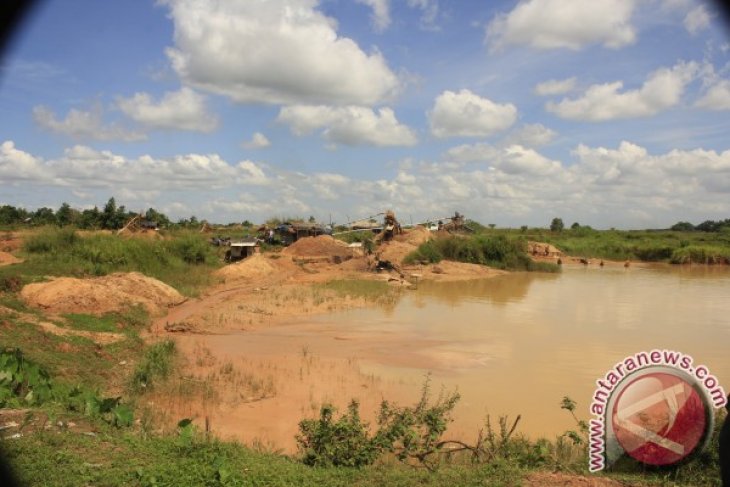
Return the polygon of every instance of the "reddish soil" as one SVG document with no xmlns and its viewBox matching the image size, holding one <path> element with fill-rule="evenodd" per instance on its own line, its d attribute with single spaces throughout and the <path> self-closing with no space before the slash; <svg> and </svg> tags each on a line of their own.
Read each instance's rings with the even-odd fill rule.
<svg viewBox="0 0 730 487">
<path fill-rule="evenodd" d="M 0 266 L 2 266 L 14 264 L 18 263 L 23 262 L 22 259 L 20 259 L 9 253 L 4 251 L 0 251 Z"/>
<path fill-rule="evenodd" d="M 302 257 L 325 257 L 332 260 L 339 257 L 342 261 L 353 257 L 353 252 L 346 243 L 335 239 L 327 234 L 315 237 L 302 238 L 285 248 L 282 252 L 283 255 Z"/>
</svg>

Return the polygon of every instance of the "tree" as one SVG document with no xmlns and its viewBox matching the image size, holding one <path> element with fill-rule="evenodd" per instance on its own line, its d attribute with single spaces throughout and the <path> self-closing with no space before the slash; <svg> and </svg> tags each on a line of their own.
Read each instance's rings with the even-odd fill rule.
<svg viewBox="0 0 730 487">
<path fill-rule="evenodd" d="M 579 230 L 581 227 L 579 223 L 578 222 L 574 222 L 571 226 L 571 230 Z"/>
<path fill-rule="evenodd" d="M 61 206 L 56 213 L 56 221 L 59 226 L 65 226 L 73 224 L 78 220 L 79 214 L 78 210 L 73 210 L 68 203 L 64 202 Z"/>
<path fill-rule="evenodd" d="M 32 219 L 34 224 L 40 225 L 55 224 L 56 222 L 56 217 L 53 210 L 50 208 L 45 207 L 37 209 L 33 214 Z"/>
<path fill-rule="evenodd" d="M 21 223 L 29 216 L 28 212 L 22 208 L 17 208 L 13 206 L 9 205 L 5 205 L 0 208 L 0 224 L 4 225 L 8 225 L 12 224 Z"/>
<path fill-rule="evenodd" d="M 490 229 L 494 229 L 496 225 L 497 224 L 491 223 L 488 224 L 488 225 Z"/>
<path fill-rule="evenodd" d="M 695 226 L 692 223 L 681 221 L 672 226 L 670 230 L 677 231 L 681 231 L 686 232 L 695 230 Z"/>
<path fill-rule="evenodd" d="M 79 221 L 79 227 L 86 229 L 93 229 L 98 228 L 102 226 L 102 214 L 96 206 L 92 209 L 83 210 L 80 216 Z"/>
<path fill-rule="evenodd" d="M 145 219 L 151 221 L 156 222 L 158 226 L 162 227 L 166 227 L 170 225 L 170 221 L 168 217 L 164 214 L 159 212 L 153 208 L 149 208 L 145 214 Z"/>
<path fill-rule="evenodd" d="M 550 230 L 553 232 L 561 232 L 564 228 L 564 224 L 561 218 L 560 218 L 555 217 L 552 221 L 550 225 Z"/>
<path fill-rule="evenodd" d="M 113 229 L 115 224 L 117 213 L 117 208 L 115 198 L 111 197 L 106 204 L 101 214 L 100 222 L 102 228 L 107 229 Z"/>
</svg>

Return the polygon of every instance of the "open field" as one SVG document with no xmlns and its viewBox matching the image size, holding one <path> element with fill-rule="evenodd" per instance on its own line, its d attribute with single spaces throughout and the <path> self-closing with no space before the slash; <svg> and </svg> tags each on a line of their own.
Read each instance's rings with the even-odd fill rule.
<svg viewBox="0 0 730 487">
<path fill-rule="evenodd" d="M 375 254 L 398 265 L 394 271 L 372 272 L 372 256 L 361 255 L 322 237 L 280 251 L 264 253 L 222 268 L 220 251 L 206 244 L 206 236 L 190 232 L 168 233 L 162 238 L 124 238 L 98 232 L 84 235 L 65 230 L 46 229 L 22 234 L 22 242 L 10 251 L 20 261 L 0 268 L 0 343 L 4 349 L 20 349 L 29 366 L 46 370 L 51 394 L 36 402 L 12 396 L 0 416 L 4 451 L 28 485 L 320 485 L 597 485 L 717 485 L 716 448 L 671 474 L 643 472 L 631 464 L 610 475 L 586 477 L 585 446 L 566 437 L 536 441 L 494 429 L 503 442 L 484 446 L 493 452 L 475 463 L 466 455 L 444 455 L 436 471 L 404 465 L 386 451 L 367 467 L 306 466 L 299 451 L 284 455 L 267 442 L 247 441 L 245 445 L 230 439 L 229 428 L 275 417 L 283 399 L 300 407 L 301 418 L 315 418 L 328 397 L 323 385 L 337 384 L 339 399 L 357 396 L 365 383 L 372 400 L 362 403 L 362 413 L 374 429 L 379 399 L 385 395 L 404 405 L 394 386 L 362 373 L 355 360 L 317 357 L 304 347 L 288 360 L 226 360 L 197 345 L 196 334 L 213 335 L 264 329 L 304 316 L 377 305 L 386 308 L 423 280 L 445 281 L 495 277 L 515 269 L 555 270 L 551 267 L 531 264 L 523 245 L 528 239 L 551 243 L 572 255 L 619 259 L 640 248 L 672 244 L 675 235 L 644 235 L 641 240 L 623 234 L 579 236 L 487 230 L 473 238 L 449 237 L 434 245 L 420 229 L 381 246 Z M 142 272 L 193 298 L 150 307 L 132 294 L 118 307 L 91 307 L 78 312 L 29 298 L 24 286 L 53 284 L 51 277 L 72 276 L 88 282 L 117 273 Z M 726 248 L 722 235 L 706 241 L 695 235 L 690 244 L 676 249 L 709 245 Z M 622 248 L 613 255 L 606 249 Z"/>
<path fill-rule="evenodd" d="M 663 230 L 659 231 L 632 231 L 610 230 L 599 231 L 581 228 L 577 230 L 566 229 L 560 232 L 537 229 L 517 230 L 485 230 L 489 234 L 520 236 L 530 239 L 549 243 L 554 245 L 568 255 L 577 257 L 596 258 L 625 261 L 666 262 L 677 264 L 730 264 L 730 235 L 727 231 L 715 232 L 703 232 L 699 231 L 687 232 Z"/>
</svg>

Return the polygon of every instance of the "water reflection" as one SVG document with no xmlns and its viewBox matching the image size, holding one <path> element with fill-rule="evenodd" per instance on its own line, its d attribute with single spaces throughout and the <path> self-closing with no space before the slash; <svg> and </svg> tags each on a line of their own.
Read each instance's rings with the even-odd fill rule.
<svg viewBox="0 0 730 487">
<path fill-rule="evenodd" d="M 531 284 L 535 282 L 555 280 L 559 278 L 559 274 L 541 273 L 513 273 L 489 279 L 481 279 L 452 282 L 427 282 L 420 283 L 418 289 L 413 298 L 415 303 L 423 304 L 430 299 L 434 299 L 440 302 L 454 306 L 466 300 L 472 300 L 485 301 L 499 305 L 518 302 L 526 297 Z"/>
<path fill-rule="evenodd" d="M 730 336 L 730 270 L 726 267 L 678 267 L 674 266 L 585 268 L 568 266 L 562 274 L 538 274 L 516 273 L 488 280 L 444 283 L 422 283 L 417 291 L 405 296 L 388 314 L 376 309 L 360 310 L 325 317 L 316 321 L 331 330 L 346 330 L 355 339 L 351 342 L 366 372 L 396 380 L 418 382 L 428 370 L 445 385 L 459 388 L 464 398 L 460 421 L 480 421 L 487 406 L 492 412 L 524 413 L 523 429 L 534 435 L 553 435 L 572 425 L 559 406 L 563 395 L 570 395 L 586 408 L 596 380 L 616 362 L 635 352 L 662 347 L 681 351 L 708 365 L 726 388 L 730 389 L 730 357 L 727 353 Z"/>
</svg>

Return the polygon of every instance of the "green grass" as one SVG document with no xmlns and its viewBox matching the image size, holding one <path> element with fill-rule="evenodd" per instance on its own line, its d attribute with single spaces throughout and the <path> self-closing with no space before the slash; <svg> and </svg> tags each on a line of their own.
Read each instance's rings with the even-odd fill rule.
<svg viewBox="0 0 730 487">
<path fill-rule="evenodd" d="M 170 339 L 148 346 L 142 358 L 138 364 L 131 379 L 131 387 L 135 392 L 140 393 L 151 389 L 158 380 L 163 380 L 169 376 L 172 368 L 172 362 L 176 354 L 175 342 Z"/>
<path fill-rule="evenodd" d="M 443 468 L 434 473 L 403 466 L 376 466 L 358 469 L 352 468 L 312 468 L 285 456 L 254 451 L 231 442 L 210 441 L 184 446 L 174 437 L 154 437 L 145 439 L 133 434 L 115 434 L 110 432 L 95 438 L 72 433 L 46 433 L 7 442 L 4 446 L 6 456 L 25 485 L 53 487 L 87 485 L 152 487 L 219 486 L 249 485 L 254 486 L 391 486 L 395 487 L 416 485 L 431 486 L 455 485 L 518 486 L 523 470 L 503 462 L 481 466 L 455 466 Z"/>
<path fill-rule="evenodd" d="M 551 263 L 533 261 L 526 253 L 526 240 L 519 237 L 504 235 L 492 235 L 483 233 L 469 236 L 454 236 L 432 239 L 420 245 L 417 250 L 408 255 L 404 260 L 405 264 L 423 261 L 434 263 L 446 260 L 486 265 L 499 269 L 548 272 L 559 272 L 558 266 Z"/>
<path fill-rule="evenodd" d="M 117 312 L 109 313 L 99 316 L 77 313 L 72 313 L 63 315 L 65 321 L 60 325 L 79 330 L 98 332 L 118 332 L 123 331 L 136 333 L 149 324 L 149 317 L 147 312 L 143 306 L 139 305 L 127 308 L 124 312 Z"/>
<path fill-rule="evenodd" d="M 601 231 L 582 229 L 576 231 L 568 230 L 558 233 L 546 231 L 538 232 L 532 231 L 525 236 L 531 239 L 551 243 L 569 255 L 593 258 L 601 258 L 615 260 L 632 260 L 656 262 L 688 263 L 690 259 L 694 263 L 721 263 L 730 264 L 730 235 L 724 232 L 635 231 L 625 231 L 611 230 Z"/>
<path fill-rule="evenodd" d="M 123 340 L 112 344 L 99 346 L 88 338 L 76 336 L 59 336 L 44 332 L 38 325 L 6 317 L 0 324 L 0 343 L 3 347 L 20 348 L 28 359 L 40 364 L 55 378 L 70 385 L 83 384 L 93 389 L 106 389 L 112 384 L 123 384 L 123 377 L 130 373 L 118 362 L 125 361 L 131 364 L 138 360 L 143 343 L 138 337 L 128 336 Z"/>
<path fill-rule="evenodd" d="M 211 272 L 221 265 L 216 248 L 207 243 L 207 237 L 198 233 L 181 231 L 164 240 L 153 240 L 141 238 L 127 238 L 105 234 L 98 234 L 82 237 L 72 229 L 45 228 L 29 236 L 24 244 L 21 255 L 26 261 L 16 265 L 0 268 L 0 279 L 20 276 L 23 282 L 31 282 L 47 276 L 98 276 L 116 272 L 127 272 L 138 271 L 167 283 L 187 295 L 194 295 L 212 282 Z"/>
</svg>

